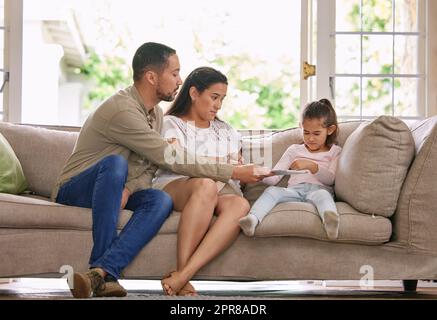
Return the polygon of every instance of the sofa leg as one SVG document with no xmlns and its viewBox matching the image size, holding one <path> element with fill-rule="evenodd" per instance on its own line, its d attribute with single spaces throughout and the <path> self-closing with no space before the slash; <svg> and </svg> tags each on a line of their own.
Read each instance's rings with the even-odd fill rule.
<svg viewBox="0 0 437 320">
<path fill-rule="evenodd" d="M 418 280 L 403 280 L 403 284 L 404 292 L 409 293 L 411 293 L 416 292 Z"/>
</svg>

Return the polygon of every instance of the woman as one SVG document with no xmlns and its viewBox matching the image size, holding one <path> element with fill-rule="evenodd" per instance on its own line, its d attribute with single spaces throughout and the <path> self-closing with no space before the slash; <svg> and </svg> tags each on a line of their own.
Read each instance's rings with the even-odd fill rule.
<svg viewBox="0 0 437 320">
<path fill-rule="evenodd" d="M 181 212 L 178 232 L 177 251 L 177 270 L 164 277 L 162 284 L 164 292 L 168 295 L 196 295 L 196 291 L 189 281 L 200 269 L 232 244 L 240 232 L 238 221 L 249 212 L 250 207 L 247 201 L 243 198 L 238 181 L 231 180 L 227 183 L 217 182 L 210 179 L 185 177 L 171 172 L 159 170 L 153 182 L 154 188 L 163 190 L 171 196 L 174 202 L 174 209 Z M 242 163 L 240 135 L 231 127 L 217 118 L 217 114 L 227 93 L 227 78 L 217 70 L 206 67 L 202 67 L 193 71 L 186 79 L 177 98 L 164 118 L 162 134 L 165 138 L 186 148 L 196 155 L 213 162 L 227 162 L 233 164 Z M 211 226 L 211 222 L 214 214 L 218 217 Z"/>
</svg>

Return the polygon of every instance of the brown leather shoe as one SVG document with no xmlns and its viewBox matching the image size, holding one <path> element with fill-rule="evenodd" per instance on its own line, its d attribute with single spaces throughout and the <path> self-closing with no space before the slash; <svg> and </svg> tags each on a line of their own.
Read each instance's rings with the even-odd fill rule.
<svg viewBox="0 0 437 320">
<path fill-rule="evenodd" d="M 99 290 L 99 288 L 105 285 L 105 282 L 103 276 L 103 270 L 99 268 L 95 268 L 85 273 L 74 273 L 73 280 L 73 286 L 70 290 L 74 298 L 90 298 L 92 293 Z"/>
<path fill-rule="evenodd" d="M 109 275 L 107 275 L 104 279 L 105 281 L 103 285 L 97 288 L 94 292 L 93 296 L 96 297 L 124 297 L 127 295 L 127 291 L 123 288 L 115 278 Z"/>
</svg>

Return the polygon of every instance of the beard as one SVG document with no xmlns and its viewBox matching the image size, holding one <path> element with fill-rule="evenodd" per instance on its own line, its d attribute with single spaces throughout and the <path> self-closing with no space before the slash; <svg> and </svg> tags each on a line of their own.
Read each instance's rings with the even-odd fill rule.
<svg viewBox="0 0 437 320">
<path fill-rule="evenodd" d="M 175 97 L 176 97 L 176 93 L 177 91 L 172 92 L 174 93 L 164 92 L 161 89 L 161 88 L 158 87 L 157 90 L 157 96 L 161 101 L 170 102 L 174 101 Z"/>
<path fill-rule="evenodd" d="M 165 94 L 161 92 L 158 92 L 157 95 L 159 99 L 159 100 L 167 102 L 171 102 L 174 101 L 175 97 L 173 95 L 169 94 Z"/>
</svg>

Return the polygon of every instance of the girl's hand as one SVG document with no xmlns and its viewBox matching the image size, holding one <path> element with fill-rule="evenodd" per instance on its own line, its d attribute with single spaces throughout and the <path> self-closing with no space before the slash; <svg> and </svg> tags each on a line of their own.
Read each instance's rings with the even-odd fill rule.
<svg viewBox="0 0 437 320">
<path fill-rule="evenodd" d="M 312 161 L 308 160 L 296 160 L 291 164 L 290 169 L 295 170 L 310 170 L 312 174 L 314 174 L 318 172 L 319 168 L 318 169 L 318 164 Z"/>
</svg>

